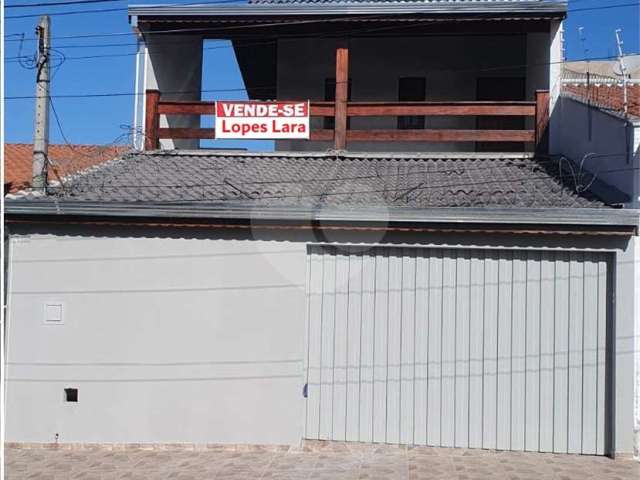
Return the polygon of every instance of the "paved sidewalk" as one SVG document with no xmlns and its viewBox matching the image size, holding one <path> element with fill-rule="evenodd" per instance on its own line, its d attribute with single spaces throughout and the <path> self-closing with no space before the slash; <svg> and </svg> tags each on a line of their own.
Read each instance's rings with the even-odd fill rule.
<svg viewBox="0 0 640 480">
<path fill-rule="evenodd" d="M 401 480 L 444 479 L 471 480 L 479 479 L 504 480 L 580 480 L 584 479 L 605 480 L 640 480 L 640 463 L 628 459 L 615 461 L 600 457 L 527 453 L 516 453 L 420 447 L 409 448 L 389 446 L 316 442 L 301 450 L 230 447 L 187 451 L 178 449 L 154 450 L 149 449 L 103 450 L 27 449 L 11 447 L 5 449 L 7 479 L 41 479 L 60 480 L 77 479 L 108 480 L 117 479 L 140 480 L 172 479 L 179 480 L 219 479 L 238 480 L 242 479 L 321 480 Z"/>
</svg>

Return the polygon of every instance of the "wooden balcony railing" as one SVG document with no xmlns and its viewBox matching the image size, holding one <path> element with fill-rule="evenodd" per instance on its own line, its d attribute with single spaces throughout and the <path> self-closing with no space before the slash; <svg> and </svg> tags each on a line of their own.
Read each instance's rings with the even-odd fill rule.
<svg viewBox="0 0 640 480">
<path fill-rule="evenodd" d="M 535 101 L 512 101 L 408 102 L 310 102 L 310 116 L 315 117 L 335 117 L 335 130 L 319 129 L 312 129 L 310 133 L 310 141 L 333 141 L 337 150 L 345 149 L 348 141 L 384 141 L 465 142 L 533 142 L 538 151 L 542 150 L 549 117 L 549 91 L 537 91 Z M 391 129 L 383 130 L 347 129 L 347 117 L 369 117 L 395 116 L 505 116 L 530 117 L 535 119 L 534 129 L 510 130 L 490 129 L 421 129 L 409 130 Z M 145 139 L 145 148 L 150 150 L 159 148 L 159 139 L 215 139 L 215 128 L 160 128 L 160 115 L 215 115 L 215 102 L 197 101 L 174 101 L 162 100 L 158 90 L 148 90 L 146 94 Z"/>
</svg>

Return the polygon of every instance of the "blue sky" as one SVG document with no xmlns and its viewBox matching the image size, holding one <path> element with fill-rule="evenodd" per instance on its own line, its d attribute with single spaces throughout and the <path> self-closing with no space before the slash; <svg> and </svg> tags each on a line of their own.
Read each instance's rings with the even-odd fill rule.
<svg viewBox="0 0 640 480">
<path fill-rule="evenodd" d="M 52 81 L 52 95 L 117 92 L 127 93 L 133 90 L 135 66 L 134 61 L 135 45 L 123 46 L 103 46 L 109 44 L 136 43 L 132 35 L 114 37 L 74 39 L 53 39 L 53 46 L 61 50 L 68 59 L 56 71 Z M 585 47 L 590 58 L 616 55 L 615 28 L 622 28 L 626 54 L 640 52 L 640 0 L 570 0 L 569 9 L 599 9 L 572 12 L 565 23 L 565 43 L 568 60 L 584 58 Z M 54 99 L 54 104 L 67 138 L 74 143 L 110 143 L 123 134 L 132 123 L 133 113 L 133 97 L 125 95 L 120 97 L 68 98 Z M 52 16 L 53 37 L 131 31 L 125 10 L 90 14 L 59 16 Z M 221 89 L 236 88 L 243 85 L 231 48 L 205 50 L 204 79 L 203 89 Z M 5 100 L 5 142 L 31 142 L 33 126 L 33 99 Z M 5 63 L 5 96 L 32 96 L 34 92 L 34 72 L 8 59 Z M 5 16 L 126 7 L 127 1 L 91 5 L 5 9 Z M 15 40 L 20 37 L 11 35 L 23 33 L 31 39 L 38 18 L 5 19 L 6 39 Z M 5 58 L 18 56 L 21 42 L 10 41 L 5 43 Z M 51 143 L 64 142 L 52 116 L 51 123 Z M 22 55 L 34 53 L 34 42 L 23 42 Z M 89 59 L 73 59 L 79 56 L 125 54 L 129 55 Z M 36 0 L 6 0 L 6 5 L 31 2 Z M 584 27 L 585 42 L 580 42 L 578 27 Z M 252 143 L 251 148 L 260 148 L 265 145 Z M 616 9 L 612 6 L 634 4 Z M 94 46 L 77 48 L 89 44 Z"/>
</svg>

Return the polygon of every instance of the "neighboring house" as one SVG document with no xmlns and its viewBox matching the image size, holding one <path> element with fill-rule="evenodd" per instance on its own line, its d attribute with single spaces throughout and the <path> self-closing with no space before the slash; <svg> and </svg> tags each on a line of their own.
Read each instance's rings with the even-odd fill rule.
<svg viewBox="0 0 640 480">
<path fill-rule="evenodd" d="M 616 187 L 624 195 L 619 201 L 633 208 L 640 208 L 640 55 L 624 57 L 627 74 L 625 83 L 620 73 L 621 69 L 619 61 L 567 62 L 563 74 L 560 99 L 552 115 L 552 121 L 556 126 L 554 140 L 551 145 L 551 153 L 562 154 L 573 160 L 579 171 L 594 175 L 608 184 Z"/>
<path fill-rule="evenodd" d="M 105 162 L 126 151 L 126 147 L 113 146 L 57 144 L 59 145 L 49 145 L 48 153 L 50 162 L 48 175 L 50 180 L 59 181 L 65 177 L 79 172 L 88 168 Z M 4 194 L 13 194 L 21 190 L 29 189 L 31 185 L 32 175 L 33 144 L 7 143 L 4 147 Z"/>
<path fill-rule="evenodd" d="M 554 1 L 511 1 L 319 2 L 292 0 L 230 5 L 136 6 L 128 10 L 140 39 L 137 122 L 139 148 L 35 199 L 26 197 L 5 202 L 10 238 L 6 438 L 8 442 L 297 444 L 312 439 L 626 456 L 634 451 L 638 383 L 635 370 L 640 313 L 638 211 L 627 208 L 619 188 L 576 169 L 566 158 L 547 155 L 546 144 L 559 142 L 553 115 L 560 96 L 560 31 L 567 5 Z M 311 101 L 311 140 L 277 141 L 275 152 L 255 153 L 199 149 L 198 138 L 212 138 L 212 129 L 200 128 L 200 115 L 214 112 L 212 103 L 201 101 L 202 43 L 205 38 L 231 38 L 251 98 Z"/>
<path fill-rule="evenodd" d="M 622 68 L 619 60 L 565 62 L 563 73 L 563 93 L 589 103 L 594 106 L 618 112 L 624 113 L 625 99 L 627 107 L 627 113 L 633 117 L 640 118 L 640 54 L 623 57 L 623 62 L 625 66 L 626 75 L 622 75 Z"/>
</svg>

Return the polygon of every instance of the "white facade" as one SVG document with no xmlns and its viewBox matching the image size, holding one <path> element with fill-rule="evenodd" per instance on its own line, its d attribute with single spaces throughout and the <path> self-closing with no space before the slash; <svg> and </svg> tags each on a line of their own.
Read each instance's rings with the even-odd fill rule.
<svg viewBox="0 0 640 480">
<path fill-rule="evenodd" d="M 45 232 L 40 229 L 11 231 L 9 280 L 6 441 L 13 442 L 53 442 L 57 433 L 60 442 L 139 443 L 229 443 L 298 444 L 305 435 L 305 399 L 303 395 L 308 342 L 304 327 L 309 315 L 318 314 L 307 300 L 309 293 L 308 246 L 318 241 L 309 231 L 229 230 L 173 230 L 126 228 L 67 228 Z M 609 318 L 616 339 L 610 346 L 616 370 L 607 376 L 609 399 L 604 415 L 613 416 L 607 431 L 615 435 L 611 447 L 616 453 L 632 453 L 634 442 L 634 320 L 638 318 L 637 291 L 633 262 L 637 258 L 634 244 L 626 239 L 582 236 L 569 238 L 466 235 L 412 234 L 389 236 L 327 230 L 325 241 L 333 244 L 384 245 L 457 249 L 462 257 L 475 248 L 510 256 L 510 250 L 536 252 L 546 250 L 597 253 L 611 258 L 613 268 L 609 288 L 615 289 L 616 301 Z M 44 305 L 62 305 L 62 323 L 44 323 Z M 78 403 L 64 402 L 64 388 L 78 388 Z"/>
</svg>

